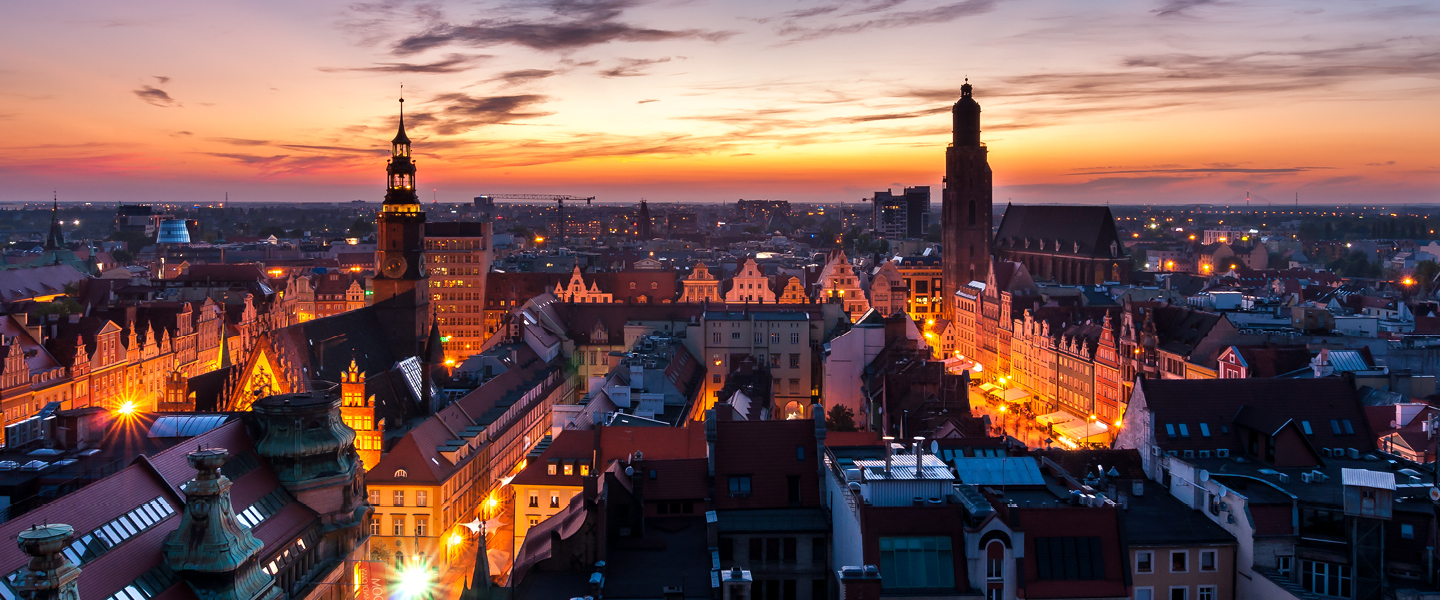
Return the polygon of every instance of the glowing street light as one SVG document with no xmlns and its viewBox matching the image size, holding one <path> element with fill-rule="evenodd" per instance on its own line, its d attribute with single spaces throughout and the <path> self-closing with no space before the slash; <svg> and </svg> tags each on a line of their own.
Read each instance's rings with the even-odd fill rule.
<svg viewBox="0 0 1440 600">
<path fill-rule="evenodd" d="M 136 404 L 132 401 L 126 401 L 114 409 L 116 413 L 122 416 L 132 416 L 137 410 Z"/>
<path fill-rule="evenodd" d="M 396 586 L 401 598 L 421 598 L 428 597 L 433 593 L 432 586 L 432 572 L 425 564 L 416 564 L 405 567 L 400 573 L 400 577 Z"/>
</svg>

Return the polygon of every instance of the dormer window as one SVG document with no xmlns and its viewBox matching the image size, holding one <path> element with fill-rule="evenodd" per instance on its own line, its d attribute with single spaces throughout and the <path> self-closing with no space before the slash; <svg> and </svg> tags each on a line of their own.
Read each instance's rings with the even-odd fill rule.
<svg viewBox="0 0 1440 600">
<path fill-rule="evenodd" d="M 397 478 L 408 478 L 408 473 L 403 469 L 397 469 L 392 477 Z"/>
</svg>

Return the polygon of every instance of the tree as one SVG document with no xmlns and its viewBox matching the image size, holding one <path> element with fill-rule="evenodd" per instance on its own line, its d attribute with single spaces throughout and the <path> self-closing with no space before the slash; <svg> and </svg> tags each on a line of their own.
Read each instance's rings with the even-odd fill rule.
<svg viewBox="0 0 1440 600">
<path fill-rule="evenodd" d="M 363 217 L 358 217 L 351 225 L 349 229 L 350 235 L 354 237 L 363 237 L 375 231 L 375 226 L 372 221 Z"/>
<path fill-rule="evenodd" d="M 1440 264 L 1433 260 L 1420 261 L 1415 265 L 1413 277 L 1427 298 L 1435 290 L 1436 284 L 1435 278 L 1440 274 Z"/>
<path fill-rule="evenodd" d="M 843 405 L 837 404 L 827 411 L 826 426 L 829 431 L 851 432 L 858 431 L 854 419 L 854 412 L 849 408 Z"/>
<path fill-rule="evenodd" d="M 132 231 L 120 231 L 111 235 L 109 239 L 112 241 L 123 241 L 126 245 L 126 249 L 133 253 L 138 252 L 147 245 L 153 243 L 153 240 L 142 232 Z"/>
</svg>

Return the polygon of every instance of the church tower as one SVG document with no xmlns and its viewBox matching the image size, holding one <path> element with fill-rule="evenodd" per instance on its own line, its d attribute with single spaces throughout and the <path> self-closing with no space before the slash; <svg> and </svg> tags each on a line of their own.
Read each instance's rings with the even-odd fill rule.
<svg viewBox="0 0 1440 600">
<path fill-rule="evenodd" d="M 404 129 L 402 100 L 398 133 L 392 141 L 392 156 L 387 166 L 387 192 L 377 219 L 378 240 L 376 258 L 377 274 L 373 280 L 373 305 L 385 329 L 386 336 L 394 344 L 397 358 L 421 356 L 429 327 L 429 282 L 425 264 L 424 231 L 426 217 L 416 193 L 415 180 L 416 168 L 411 153 L 411 143 Z"/>
<path fill-rule="evenodd" d="M 946 173 L 942 204 L 942 255 L 943 315 L 948 319 L 954 319 L 954 296 L 957 289 L 971 281 L 983 281 L 988 277 L 992 234 L 992 174 L 987 158 L 988 150 L 980 140 L 980 105 L 972 98 L 972 88 L 968 81 L 962 87 L 962 97 L 953 107 L 953 142 L 946 150 Z"/>
</svg>

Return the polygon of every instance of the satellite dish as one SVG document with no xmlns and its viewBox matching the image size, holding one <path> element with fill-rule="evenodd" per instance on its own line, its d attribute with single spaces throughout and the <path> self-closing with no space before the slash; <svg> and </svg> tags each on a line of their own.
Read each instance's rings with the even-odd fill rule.
<svg viewBox="0 0 1440 600">
<path fill-rule="evenodd" d="M 634 468 L 630 466 L 627 466 L 625 470 L 625 474 L 628 476 L 633 476 L 634 474 Z"/>
<path fill-rule="evenodd" d="M 932 440 L 930 446 L 930 451 L 932 455 L 940 455 L 940 447 L 937 440 Z"/>
<path fill-rule="evenodd" d="M 1429 491 L 1429 498 L 1434 502 L 1440 502 L 1440 488 L 1432 486 Z"/>
<path fill-rule="evenodd" d="M 1209 481 L 1210 475 L 1207 470 L 1200 470 L 1198 476 L 1199 481 L 1202 483 Z"/>
</svg>

